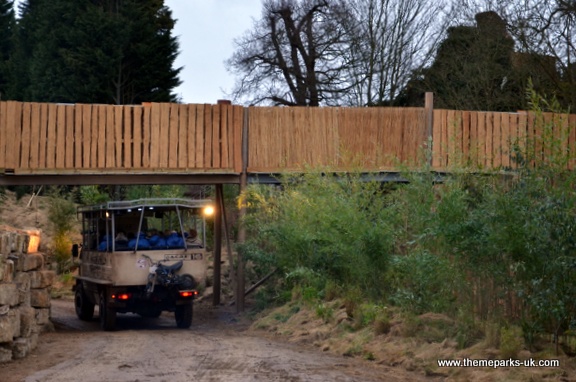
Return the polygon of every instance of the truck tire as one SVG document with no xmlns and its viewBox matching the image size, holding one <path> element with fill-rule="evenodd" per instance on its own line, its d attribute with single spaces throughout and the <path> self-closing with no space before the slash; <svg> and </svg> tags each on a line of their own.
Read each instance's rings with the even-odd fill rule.
<svg viewBox="0 0 576 382">
<path fill-rule="evenodd" d="M 112 308 L 108 307 L 108 299 L 107 294 L 104 288 L 100 293 L 99 305 L 100 323 L 102 329 L 106 331 L 110 331 L 115 330 L 116 324 L 116 311 Z"/>
<path fill-rule="evenodd" d="M 177 305 L 175 309 L 175 315 L 176 323 L 178 328 L 186 329 L 190 327 L 192 322 L 193 310 L 193 306 L 191 302 L 183 305 Z"/>
<path fill-rule="evenodd" d="M 89 298 L 85 292 L 83 287 L 81 283 L 77 283 L 75 290 L 75 310 L 77 315 L 79 319 L 85 321 L 89 321 L 93 319 L 95 306 L 89 299 Z"/>
</svg>

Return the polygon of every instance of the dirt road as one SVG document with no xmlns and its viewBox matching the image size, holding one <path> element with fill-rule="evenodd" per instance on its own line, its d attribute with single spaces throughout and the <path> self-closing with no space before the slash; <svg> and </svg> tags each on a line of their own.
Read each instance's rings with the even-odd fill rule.
<svg viewBox="0 0 576 382">
<path fill-rule="evenodd" d="M 101 332 L 97 320 L 88 323 L 79 321 L 75 315 L 72 300 L 53 300 L 52 315 L 56 328 L 55 332 L 42 335 L 37 350 L 27 358 L 0 366 L 0 381 L 6 382 L 27 381 L 57 382 L 75 381 L 89 382 L 112 381 L 281 381 L 391 381 L 424 380 L 423 376 L 394 368 L 388 368 L 359 359 L 331 356 L 316 349 L 299 347 L 294 345 L 258 336 L 246 330 L 248 324 L 224 308 L 214 308 L 207 304 L 196 304 L 193 325 L 189 330 L 176 329 L 173 315 L 165 313 L 158 319 L 143 319 L 134 315 L 118 315 L 118 330 L 114 332 Z"/>
</svg>

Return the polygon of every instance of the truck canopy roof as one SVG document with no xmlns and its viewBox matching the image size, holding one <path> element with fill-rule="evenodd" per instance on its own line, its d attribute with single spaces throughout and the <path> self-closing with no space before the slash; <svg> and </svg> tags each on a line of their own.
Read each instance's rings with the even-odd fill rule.
<svg viewBox="0 0 576 382">
<path fill-rule="evenodd" d="M 212 201 L 208 199 L 195 199 L 173 198 L 144 198 L 146 199 L 141 199 L 125 201 L 111 201 L 96 205 L 79 207 L 77 212 L 81 213 L 105 210 L 119 210 L 140 209 L 145 208 L 159 210 L 174 210 L 175 207 L 186 209 L 193 209 L 202 208 L 212 204 Z"/>
</svg>

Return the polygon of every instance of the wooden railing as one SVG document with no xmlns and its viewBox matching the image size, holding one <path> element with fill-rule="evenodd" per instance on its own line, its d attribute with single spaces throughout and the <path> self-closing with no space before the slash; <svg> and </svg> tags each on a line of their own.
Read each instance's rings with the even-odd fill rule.
<svg viewBox="0 0 576 382">
<path fill-rule="evenodd" d="M 553 156 L 560 162 L 566 162 L 566 168 L 574 169 L 576 165 L 576 115 L 545 113 L 520 112 L 516 113 L 468 111 L 434 110 L 432 168 L 438 170 L 449 170 L 455 167 L 465 167 L 478 170 L 515 169 L 522 165 L 536 165 L 536 162 L 547 162 Z"/>
<path fill-rule="evenodd" d="M 400 164 L 416 164 L 423 144 L 426 140 L 425 117 L 424 108 L 313 108 L 297 107 L 291 108 L 269 107 L 255 107 L 249 109 L 249 149 L 248 172 L 277 172 L 281 169 L 287 170 L 300 169 L 304 166 L 322 166 L 342 170 L 353 168 L 374 171 L 386 171 L 397 170 Z"/>
<path fill-rule="evenodd" d="M 77 171 L 77 172 L 122 171 L 129 170 L 139 172 L 169 171 L 184 170 L 194 172 L 241 172 L 241 157 L 242 107 L 229 105 L 203 105 L 151 104 L 147 106 L 121 106 L 80 104 L 70 105 L 35 103 L 8 102 L 0 102 L 0 168 L 13 170 L 18 173 Z"/>
<path fill-rule="evenodd" d="M 454 166 L 464 165 L 482 170 L 503 168 L 513 169 L 518 166 L 515 148 L 525 148 L 533 141 L 532 152 L 544 157 L 551 148 L 537 141 L 549 132 L 560 141 L 560 149 L 568 153 L 576 153 L 576 130 L 570 128 L 576 124 L 576 115 L 482 112 L 438 110 L 429 113 L 431 108 L 328 108 L 243 107 L 225 104 L 179 104 L 157 103 L 140 106 L 121 106 L 80 104 L 70 105 L 0 101 L 0 169 L 2 173 L 27 174 L 113 174 L 118 173 L 239 174 L 245 169 L 250 173 L 272 173 L 320 166 L 342 171 L 357 169 L 368 171 L 397 171 L 401 168 L 420 167 L 426 162 L 425 148 L 431 144 L 430 166 L 435 170 L 448 171 Z M 567 163 L 567 168 L 574 168 L 576 163 L 572 160 Z M 554 126 L 547 131 L 544 126 Z"/>
</svg>

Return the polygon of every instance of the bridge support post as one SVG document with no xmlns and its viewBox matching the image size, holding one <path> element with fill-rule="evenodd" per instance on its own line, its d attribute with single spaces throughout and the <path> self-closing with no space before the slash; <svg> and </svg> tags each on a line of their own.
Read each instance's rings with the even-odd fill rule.
<svg viewBox="0 0 576 382">
<path fill-rule="evenodd" d="M 242 171 L 240 179 L 240 195 L 242 195 L 246 189 L 247 185 L 248 148 L 248 135 L 249 113 L 248 108 L 244 108 L 242 138 Z M 237 265 L 237 270 L 236 274 L 237 278 L 236 297 L 236 309 L 237 313 L 243 312 L 245 308 L 245 290 L 244 267 L 243 254 L 238 250 Z M 238 230 L 238 243 L 244 243 L 246 236 L 246 231 L 243 220 L 246 214 L 246 208 L 243 202 L 239 211 L 239 216 L 240 224 Z"/>
<path fill-rule="evenodd" d="M 214 232 L 214 242 L 213 287 L 213 305 L 216 306 L 220 305 L 221 285 L 221 259 L 222 237 L 222 214 L 223 210 L 222 207 L 223 202 L 222 198 L 223 192 L 222 193 L 223 185 L 218 183 L 216 186 L 215 199 Z"/>
</svg>

